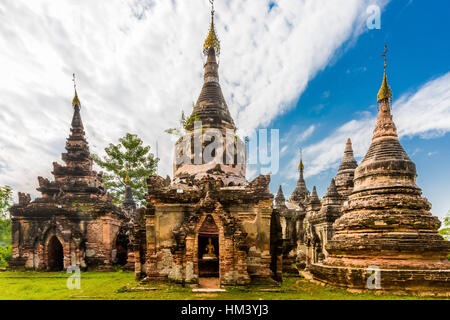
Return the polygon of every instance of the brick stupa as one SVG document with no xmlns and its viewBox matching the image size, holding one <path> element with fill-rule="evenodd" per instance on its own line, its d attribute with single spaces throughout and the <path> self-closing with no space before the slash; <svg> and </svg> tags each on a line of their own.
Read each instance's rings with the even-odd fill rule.
<svg viewBox="0 0 450 320">
<path fill-rule="evenodd" d="M 221 285 L 241 285 L 261 282 L 274 284 L 281 276 L 281 235 L 278 217 L 272 213 L 273 196 L 269 191 L 270 176 L 260 176 L 250 183 L 245 179 L 245 146 L 239 137 L 235 136 L 235 126 L 220 88 L 217 57 L 220 51 L 220 46 L 214 28 L 214 14 L 212 14 L 211 28 L 204 45 L 204 53 L 207 60 L 204 66 L 204 81 L 201 93 L 185 128 L 185 135 L 175 144 L 174 179 L 151 176 L 148 180 L 147 209 L 138 217 L 135 229 L 135 271 L 137 279 L 142 277 L 145 281 L 160 280 L 168 280 L 184 284 L 203 285 L 204 281 Z M 211 131 L 215 134 L 214 141 L 221 139 L 228 142 L 219 154 L 219 149 L 207 153 L 212 141 L 206 137 Z M 195 153 L 195 139 L 200 139 L 200 154 Z M 211 161 L 201 156 L 206 153 L 215 157 Z M 226 156 L 232 154 L 231 161 Z"/>
<path fill-rule="evenodd" d="M 111 197 L 102 184 L 102 175 L 93 170 L 93 164 L 80 113 L 81 103 L 75 90 L 75 94 L 72 105 L 74 110 L 69 137 L 66 143 L 66 152 L 61 155 L 65 165 L 53 162 L 53 170 L 54 182 L 42 177 L 38 177 L 41 196 L 32 201 L 30 196 L 19 192 L 19 202 L 11 208 L 13 256 L 9 266 L 14 269 L 20 268 L 59 271 L 72 266 L 79 266 L 83 268 L 112 269 L 118 258 L 123 257 L 121 264 L 127 263 L 127 238 L 123 244 L 118 239 L 119 232 L 128 228 L 128 224 L 132 216 L 132 211 L 120 208 L 114 205 Z"/>
<path fill-rule="evenodd" d="M 334 235 L 326 247 L 329 255 L 325 262 L 311 265 L 311 271 L 316 279 L 336 285 L 354 289 L 368 289 L 367 283 L 368 277 L 374 272 L 368 272 L 367 268 L 371 266 L 379 268 L 380 290 L 387 291 L 432 293 L 448 295 L 450 291 L 450 263 L 447 259 L 450 249 L 450 243 L 437 233 L 440 226 L 440 220 L 430 213 L 431 205 L 422 195 L 421 189 L 416 185 L 416 166 L 410 159 L 399 142 L 396 127 L 393 121 L 390 104 L 392 95 L 385 71 L 382 86 L 378 95 L 379 111 L 371 145 L 364 159 L 355 171 L 353 192 L 343 207 L 343 214 L 334 224 Z"/>
</svg>

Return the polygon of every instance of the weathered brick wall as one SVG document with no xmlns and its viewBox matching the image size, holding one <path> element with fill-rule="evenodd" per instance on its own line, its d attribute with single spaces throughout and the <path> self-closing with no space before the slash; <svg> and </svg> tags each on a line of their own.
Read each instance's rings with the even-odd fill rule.
<svg viewBox="0 0 450 320">
<path fill-rule="evenodd" d="M 198 281 L 199 268 L 198 261 L 198 232 L 208 214 L 213 217 L 219 231 L 219 274 L 220 282 L 225 285 L 244 284 L 250 282 L 250 277 L 259 278 L 269 278 L 273 275 L 270 269 L 270 224 L 271 214 L 270 201 L 263 201 L 255 205 L 233 206 L 229 208 L 230 214 L 238 219 L 243 231 L 247 233 L 245 237 L 245 248 L 241 248 L 241 244 L 234 240 L 235 235 L 228 233 L 223 224 L 223 214 L 220 210 L 212 212 L 204 212 L 193 226 L 192 232 L 186 236 L 183 248 L 178 248 L 174 236 L 174 230 L 181 228 L 187 219 L 194 214 L 195 204 L 168 204 L 156 203 L 154 207 L 154 214 L 146 216 L 145 224 L 147 256 L 145 260 L 146 269 L 145 274 L 150 279 L 166 279 L 178 282 L 194 283 Z M 138 261 L 136 269 L 137 274 L 142 270 L 142 266 Z"/>
<path fill-rule="evenodd" d="M 402 270 L 380 269 L 379 274 L 379 290 L 374 285 L 374 280 L 368 278 L 375 274 L 366 268 L 333 267 L 321 264 L 311 264 L 310 269 L 313 274 L 315 279 L 327 283 L 346 288 L 362 290 L 371 290 L 390 293 L 388 292 L 402 293 L 425 294 L 433 294 L 446 296 L 450 296 L 450 270 Z M 368 286 L 368 281 L 373 285 L 371 289 Z"/>
<path fill-rule="evenodd" d="M 61 244 L 63 248 L 64 269 L 74 264 L 83 267 L 97 267 L 103 269 L 111 268 L 112 264 L 111 257 L 115 239 L 119 231 L 122 221 L 117 217 L 111 215 L 107 215 L 97 219 L 84 218 L 70 219 L 65 216 L 56 216 L 51 218 L 39 217 L 13 217 L 12 237 L 13 251 L 13 256 L 10 265 L 11 268 L 20 268 L 44 270 L 48 270 L 48 248 L 50 239 L 55 236 Z"/>
</svg>

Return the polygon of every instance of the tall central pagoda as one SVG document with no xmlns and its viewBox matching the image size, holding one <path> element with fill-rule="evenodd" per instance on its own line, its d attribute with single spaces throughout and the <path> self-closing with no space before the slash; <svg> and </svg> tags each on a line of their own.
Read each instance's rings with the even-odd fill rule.
<svg viewBox="0 0 450 320">
<path fill-rule="evenodd" d="M 176 182 L 185 182 L 189 180 L 200 180 L 205 177 L 220 179 L 227 185 L 243 185 L 247 183 L 245 179 L 246 172 L 245 159 L 245 144 L 236 135 L 236 128 L 223 95 L 219 81 L 219 65 L 217 59 L 220 53 L 220 42 L 215 31 L 214 16 L 214 9 L 211 13 L 211 23 L 209 33 L 204 43 L 203 53 L 206 57 L 206 62 L 204 66 L 204 81 L 202 89 L 191 115 L 185 127 L 186 135 L 178 140 L 175 147 L 174 176 Z M 205 159 L 205 150 L 209 141 L 218 141 L 221 147 L 213 151 L 212 159 Z M 212 156 L 210 151 L 206 156 Z M 222 155 L 213 153 L 222 153 Z"/>
<path fill-rule="evenodd" d="M 219 80 L 217 56 L 220 52 L 220 45 L 215 29 L 213 8 L 210 29 L 203 50 L 206 57 L 203 88 L 192 113 L 185 127 L 186 133 L 175 145 L 174 176 L 173 180 L 151 175 L 147 182 L 148 188 L 146 212 L 138 216 L 135 228 L 135 267 L 136 277 L 148 280 L 169 280 L 193 285 L 202 284 L 203 278 L 215 278 L 218 285 L 240 285 L 258 282 L 273 283 L 275 278 L 281 276 L 281 252 L 277 241 L 279 234 L 279 221 L 274 217 L 272 207 L 273 195 L 269 193 L 270 176 L 260 176 L 252 182 L 248 182 L 245 177 L 245 148 L 242 142 L 235 134 L 235 126 L 222 93 Z M 211 148 L 216 143 L 217 149 Z"/>
</svg>

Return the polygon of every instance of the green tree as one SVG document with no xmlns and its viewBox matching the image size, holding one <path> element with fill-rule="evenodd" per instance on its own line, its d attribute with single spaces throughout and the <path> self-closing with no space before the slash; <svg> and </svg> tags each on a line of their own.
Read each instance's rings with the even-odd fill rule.
<svg viewBox="0 0 450 320">
<path fill-rule="evenodd" d="M 186 130 L 192 123 L 196 121 L 200 121 L 200 119 L 197 115 L 196 113 L 195 113 L 189 117 L 188 118 L 185 114 L 183 110 L 180 118 L 179 121 L 179 127 L 177 128 L 170 128 L 165 130 L 166 133 L 179 137 L 181 137 L 185 135 L 186 134 Z M 193 109 L 195 107 L 194 103 L 193 105 Z"/>
<path fill-rule="evenodd" d="M 150 146 L 144 146 L 142 141 L 137 135 L 133 134 L 127 133 L 125 137 L 119 139 L 120 143 L 116 145 L 111 144 L 105 149 L 106 155 L 102 158 L 94 154 L 92 157 L 97 165 L 99 165 L 104 171 L 103 178 L 105 187 L 115 199 L 113 203 L 120 205 L 124 199 L 126 187 L 125 179 L 128 172 L 133 193 L 133 197 L 139 207 L 145 205 L 145 195 L 147 191 L 146 184 L 146 179 L 151 175 L 156 173 L 159 160 L 150 151 Z"/>
<path fill-rule="evenodd" d="M 444 222 L 442 227 L 439 231 L 439 232 L 445 239 L 450 241 L 450 211 L 449 211 L 444 219 Z"/>
<path fill-rule="evenodd" d="M 450 241 L 450 211 L 449 211 L 444 219 L 444 222 L 442 227 L 439 231 L 439 232 L 446 240 Z M 450 262 L 450 253 L 447 257 L 447 258 Z"/>
<path fill-rule="evenodd" d="M 12 202 L 12 190 L 9 186 L 0 187 L 0 268 L 6 267 L 8 263 L 12 256 L 11 235 L 11 221 L 9 215 L 9 210 L 11 206 Z"/>
</svg>

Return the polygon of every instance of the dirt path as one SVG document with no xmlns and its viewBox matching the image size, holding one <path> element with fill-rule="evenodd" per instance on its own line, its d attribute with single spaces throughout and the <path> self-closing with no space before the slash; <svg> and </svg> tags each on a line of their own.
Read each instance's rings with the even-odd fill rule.
<svg viewBox="0 0 450 320">
<path fill-rule="evenodd" d="M 199 288 L 202 289 L 219 289 L 220 287 L 220 285 L 219 278 L 199 278 Z"/>
</svg>

